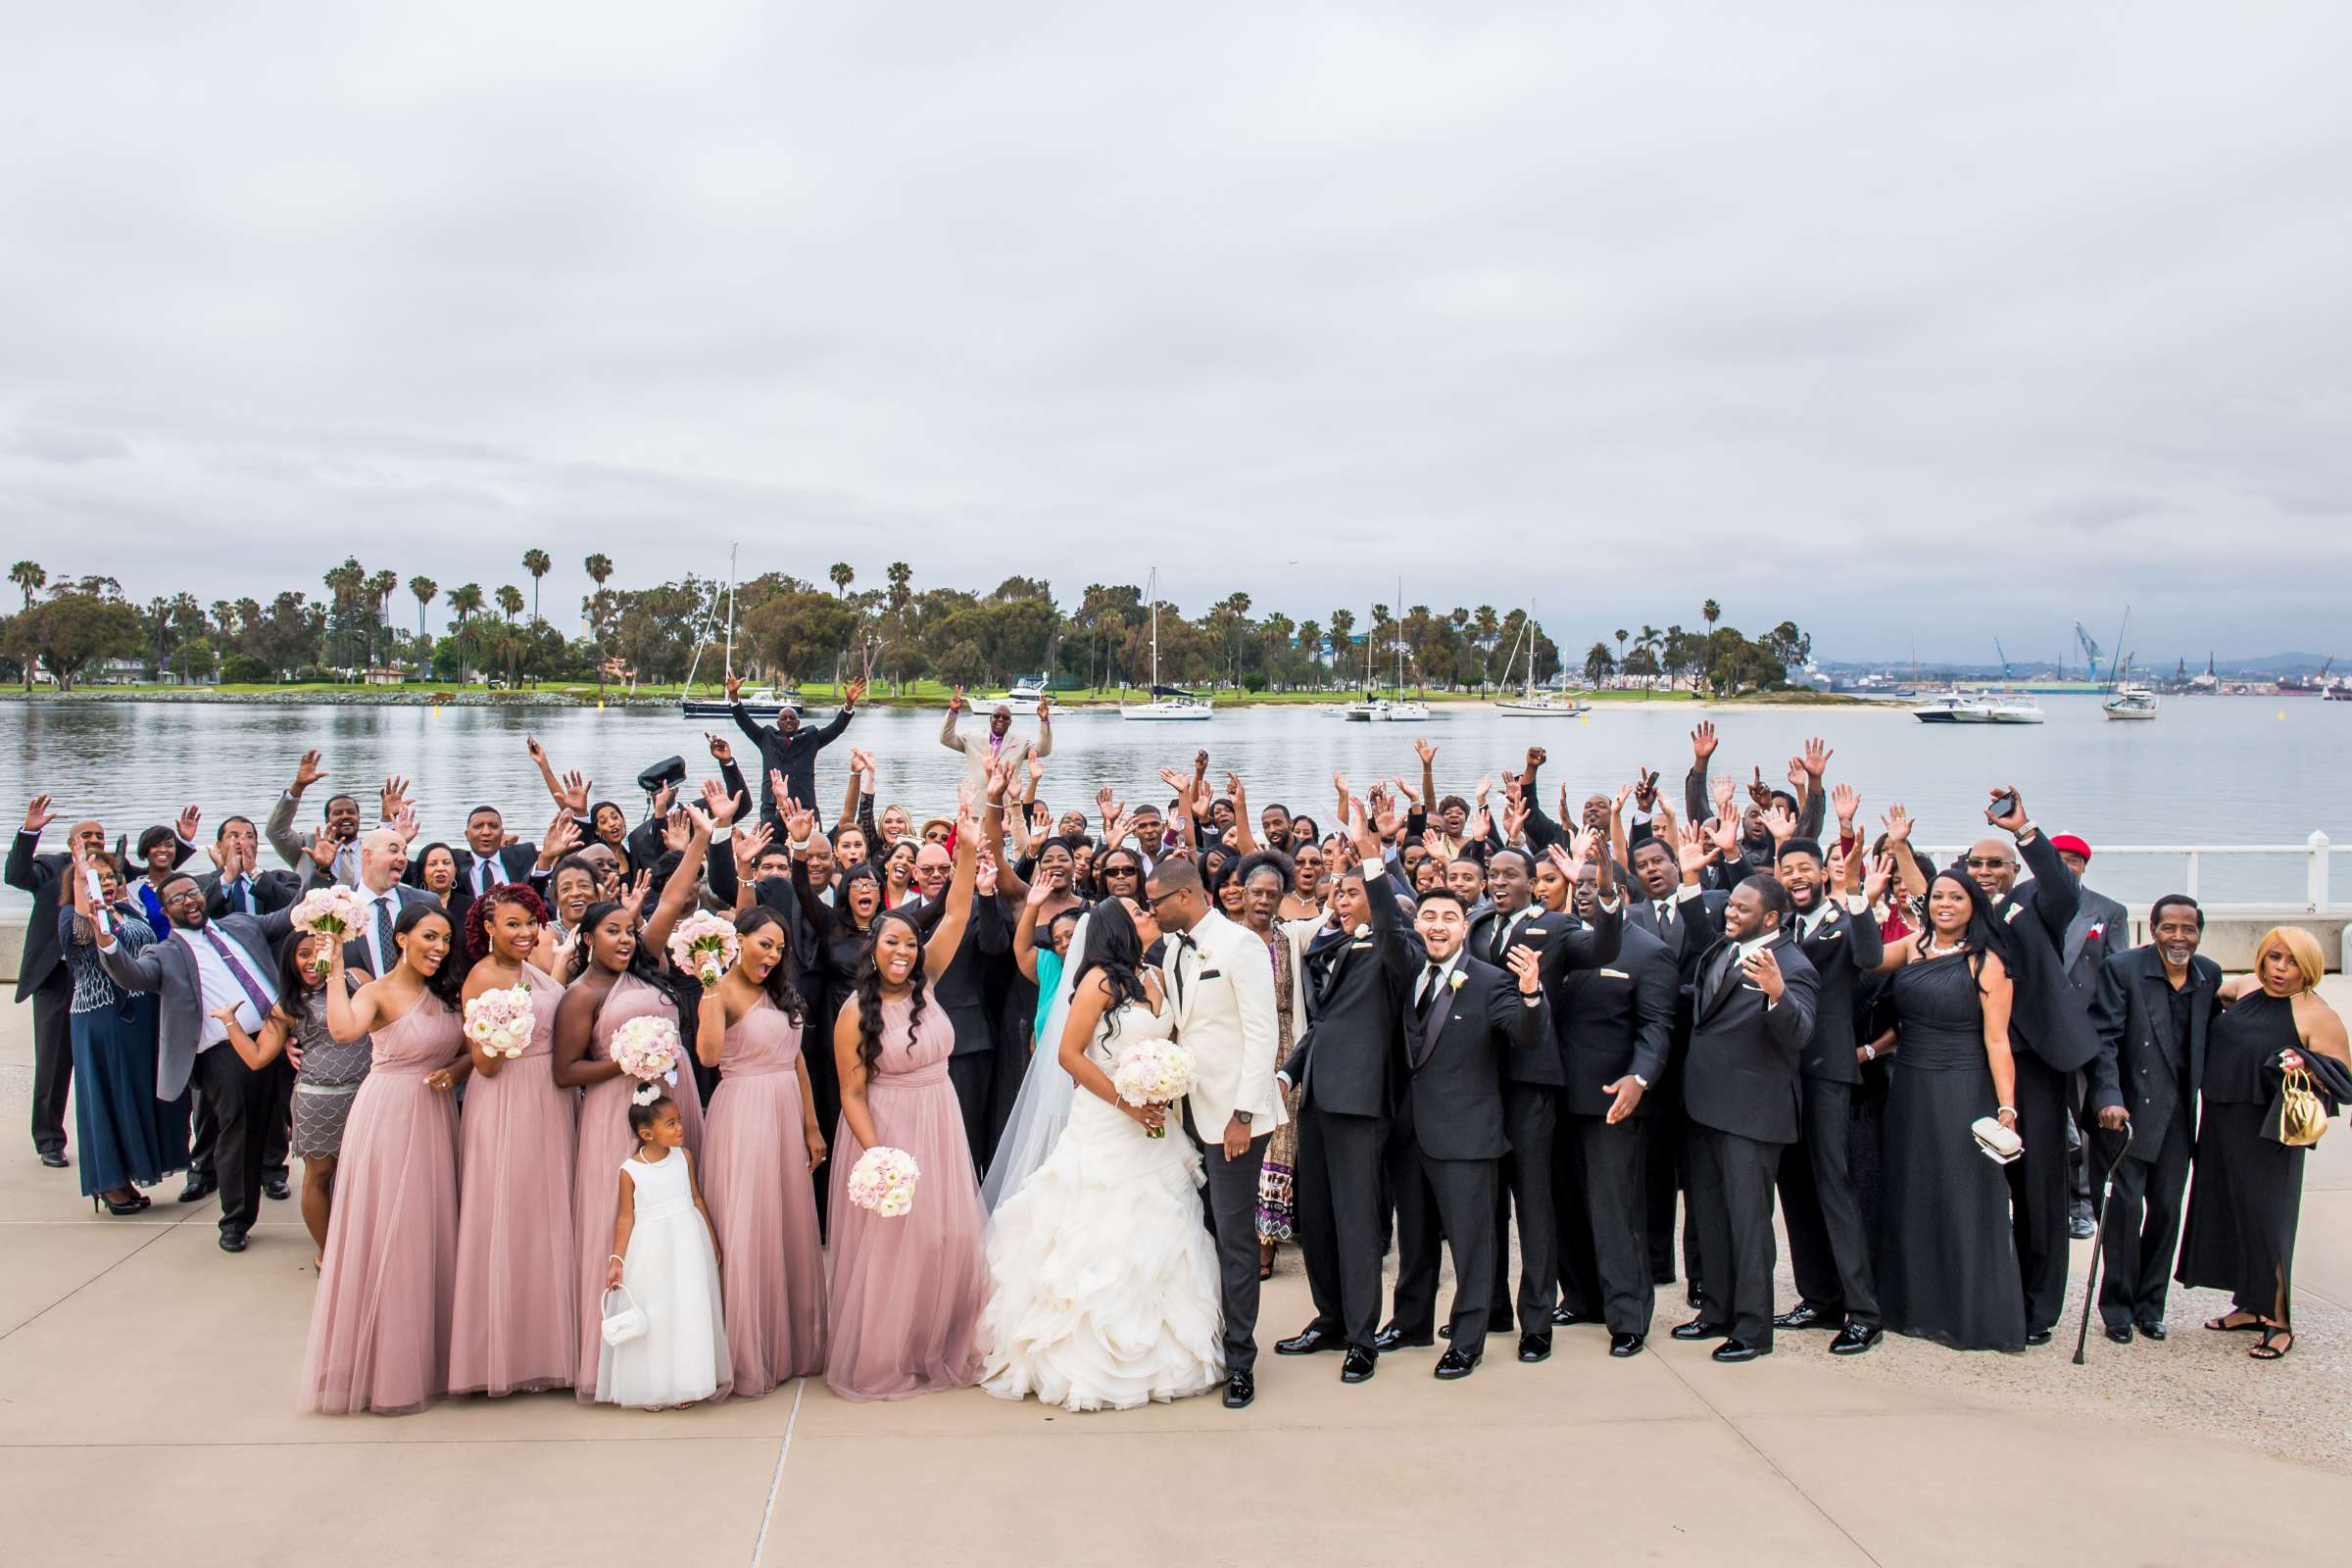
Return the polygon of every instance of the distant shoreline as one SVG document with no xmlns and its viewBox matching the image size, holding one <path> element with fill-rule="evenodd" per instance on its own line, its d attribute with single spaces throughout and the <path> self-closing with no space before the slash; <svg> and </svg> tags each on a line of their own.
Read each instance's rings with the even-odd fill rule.
<svg viewBox="0 0 2352 1568">
<path fill-rule="evenodd" d="M 680 699 L 674 692 L 659 695 L 562 688 L 509 692 L 308 687 L 262 690 L 99 688 L 64 693 L 0 689 L 0 701 L 29 706 L 71 706 L 80 704 L 135 704 L 359 708 L 616 709 L 674 711 Z M 1688 710 L 1830 707 L 1904 710 L 1904 704 L 1831 693 L 1789 692 L 1708 699 L 1684 692 L 1606 692 L 1567 693 L 1597 710 L 1654 706 Z M 1216 694 L 1212 701 L 1220 710 L 1313 709 L 1339 706 L 1354 699 L 1347 693 Z M 945 696 L 931 693 L 896 697 L 869 692 L 859 703 L 865 709 L 944 710 Z M 1437 708 L 1492 711 L 1499 698 L 1431 692 L 1418 698 Z M 1055 703 L 1072 713 L 1111 713 L 1123 699 L 1056 694 Z M 837 700 L 827 691 L 802 692 L 808 712 L 825 711 Z M 991 706 L 986 696 L 970 700 L 979 707 Z M 1140 691 L 1124 701 L 1142 700 Z"/>
</svg>

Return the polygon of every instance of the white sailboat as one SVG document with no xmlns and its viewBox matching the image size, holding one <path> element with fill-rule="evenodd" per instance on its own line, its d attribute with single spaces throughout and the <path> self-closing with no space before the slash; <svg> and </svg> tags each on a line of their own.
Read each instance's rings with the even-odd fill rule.
<svg viewBox="0 0 2352 1568">
<path fill-rule="evenodd" d="M 693 718 L 717 718 L 729 716 L 738 705 L 753 718 L 772 720 L 787 709 L 797 713 L 804 710 L 803 701 L 795 691 L 778 692 L 771 687 L 746 688 L 732 704 L 722 696 L 698 700 L 692 693 L 703 648 L 709 640 L 709 616 L 699 641 L 679 705 L 681 716 Z M 726 619 L 723 672 L 732 674 L 732 638 L 735 616 L 736 547 L 731 547 L 726 600 Z"/>
<path fill-rule="evenodd" d="M 1534 673 L 1536 629 L 1532 600 L 1528 615 L 1524 618 L 1519 639 L 1515 641 L 1512 654 L 1506 661 L 1503 678 L 1506 685 L 1511 667 L 1516 663 L 1519 644 L 1525 642 L 1527 649 L 1527 666 L 1525 687 L 1520 697 L 1496 700 L 1495 710 L 1503 716 L 1535 717 L 1577 716 L 1589 710 L 1585 703 L 1546 692 L 1538 692 Z"/>
<path fill-rule="evenodd" d="M 1179 689 L 1160 686 L 1158 662 L 1156 572 L 1154 567 L 1149 576 L 1147 592 L 1152 608 L 1151 701 L 1143 704 L 1122 704 L 1119 709 L 1120 718 L 1132 721 L 1205 721 L 1212 717 L 1212 701 Z"/>
<path fill-rule="evenodd" d="M 1403 649 L 1399 621 L 1391 623 L 1399 629 L 1396 645 L 1396 698 L 1374 696 L 1371 692 L 1371 636 L 1366 638 L 1366 690 L 1363 698 L 1348 707 L 1344 715 L 1350 721 L 1371 722 L 1425 722 L 1431 717 L 1429 707 L 1421 701 L 1404 697 L 1402 690 Z M 1399 577 L 1397 594 L 1398 610 L 1402 609 L 1401 581 Z"/>
</svg>

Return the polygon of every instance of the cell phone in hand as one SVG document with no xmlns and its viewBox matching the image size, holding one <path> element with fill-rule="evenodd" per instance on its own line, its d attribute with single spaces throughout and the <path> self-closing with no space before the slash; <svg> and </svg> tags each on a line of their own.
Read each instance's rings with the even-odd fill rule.
<svg viewBox="0 0 2352 1568">
<path fill-rule="evenodd" d="M 1994 818 L 2006 817 L 2015 814 L 2019 808 L 2019 798 L 2013 790 L 1993 798 L 1988 808 L 1990 816 Z"/>
</svg>

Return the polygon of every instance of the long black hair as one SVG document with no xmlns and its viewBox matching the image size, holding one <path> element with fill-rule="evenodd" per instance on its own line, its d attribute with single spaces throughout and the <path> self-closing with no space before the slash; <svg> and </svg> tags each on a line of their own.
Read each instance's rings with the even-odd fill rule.
<svg viewBox="0 0 2352 1568">
<path fill-rule="evenodd" d="M 796 1023 L 803 1022 L 806 1006 L 793 983 L 794 953 L 791 929 L 774 911 L 763 906 L 756 904 L 736 914 L 734 921 L 739 940 L 770 926 L 777 928 L 784 950 L 762 983 L 771 1004 Z"/>
<path fill-rule="evenodd" d="M 1928 895 L 1932 896 L 1936 883 L 1943 881 L 1952 882 L 1964 892 L 1970 904 L 1970 912 L 1964 935 L 1970 951 L 1969 964 L 1973 974 L 1981 978 L 1985 953 L 1996 954 L 2015 972 L 2014 960 L 1988 897 L 1973 878 L 1957 868 L 1945 868 L 1935 873 L 1929 884 Z M 1922 948 L 1936 937 L 1934 924 L 1926 906 L 1927 899 L 1922 898 Z"/>
<path fill-rule="evenodd" d="M 926 1006 L 927 976 L 925 972 L 923 933 L 912 918 L 898 908 L 877 911 L 858 973 L 856 995 L 859 1008 L 858 1055 L 862 1072 L 869 1077 L 874 1073 L 882 1049 L 882 1011 L 884 1002 L 877 958 L 878 939 L 885 924 L 894 921 L 906 927 L 915 944 L 914 961 L 908 977 L 912 1001 L 907 1024 L 910 1035 L 923 1017 Z"/>
<path fill-rule="evenodd" d="M 1117 1008 L 1149 995 L 1142 974 L 1144 945 L 1122 899 L 1108 899 L 1091 908 L 1084 950 L 1078 957 L 1073 986 L 1083 986 L 1092 972 L 1101 969 L 1110 996 L 1103 1015 L 1110 1020 L 1111 1034 L 1118 1031 Z"/>
<path fill-rule="evenodd" d="M 302 933 L 296 933 L 280 944 L 277 956 L 277 1009 L 289 1023 L 298 1020 L 312 993 L 316 991 L 323 1002 L 326 980 L 301 961 Z M 331 943 L 342 940 L 327 934 L 321 940 Z"/>
<path fill-rule="evenodd" d="M 448 911 L 437 903 L 410 904 L 402 910 L 394 925 L 395 944 L 428 918 L 438 918 L 451 928 L 451 944 L 438 969 L 424 980 L 426 990 L 452 1011 L 462 1011 L 466 966 L 458 940 L 457 924 Z"/>
<path fill-rule="evenodd" d="M 835 937 L 866 935 L 872 930 L 870 926 L 862 930 L 857 926 L 848 896 L 849 884 L 860 878 L 874 881 L 876 888 L 876 912 L 877 922 L 886 903 L 886 885 L 881 878 L 876 861 L 870 858 L 848 867 L 838 867 L 832 886 L 834 901 L 831 906 L 833 930 L 828 934 Z"/>
</svg>

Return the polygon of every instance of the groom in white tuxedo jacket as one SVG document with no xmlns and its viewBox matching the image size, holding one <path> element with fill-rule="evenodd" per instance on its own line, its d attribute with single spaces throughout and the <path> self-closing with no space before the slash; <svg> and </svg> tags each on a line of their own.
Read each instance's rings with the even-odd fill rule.
<svg viewBox="0 0 2352 1568">
<path fill-rule="evenodd" d="M 1166 938 L 1166 967 L 1177 1040 L 1194 1055 L 1194 1079 L 1183 1115 L 1185 1130 L 1200 1149 L 1206 1173 L 1207 1216 L 1218 1246 L 1227 1383 L 1223 1402 L 1231 1409 L 1251 1403 L 1259 1289 L 1255 1211 L 1260 1168 L 1271 1134 L 1286 1118 L 1276 1082 L 1278 1031 L 1272 969 L 1263 943 L 1210 906 L 1194 861 L 1176 857 L 1153 865 L 1148 886 L 1152 911 Z"/>
</svg>

